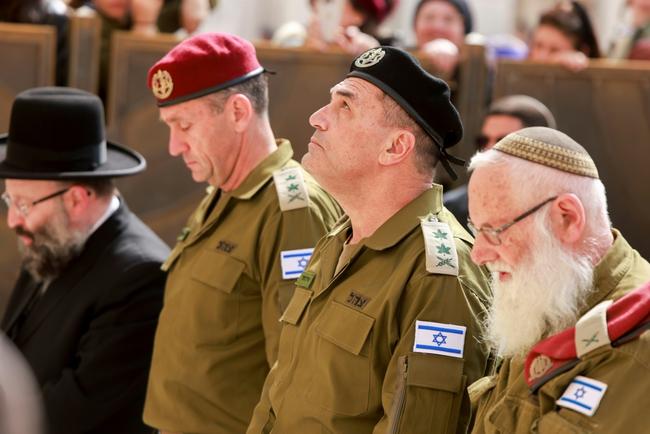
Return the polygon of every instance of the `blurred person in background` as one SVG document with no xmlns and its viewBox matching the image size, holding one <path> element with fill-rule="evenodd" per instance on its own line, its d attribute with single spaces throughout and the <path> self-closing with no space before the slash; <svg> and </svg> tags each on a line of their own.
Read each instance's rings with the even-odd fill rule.
<svg viewBox="0 0 650 434">
<path fill-rule="evenodd" d="M 420 0 L 416 7 L 413 22 L 417 45 L 417 49 L 421 51 L 432 64 L 435 70 L 442 73 L 453 74 L 456 70 L 460 57 L 460 50 L 464 43 L 465 36 L 473 30 L 473 18 L 469 6 L 465 0 Z"/>
<path fill-rule="evenodd" d="M 534 31 L 531 39 L 528 59 L 536 62 L 553 63 L 560 64 L 573 71 L 578 71 L 585 68 L 588 64 L 588 59 L 600 58 L 601 54 L 593 26 L 585 8 L 577 1 L 563 1 L 541 15 L 538 25 Z"/>
<path fill-rule="evenodd" d="M 64 2 L 60 0 L 3 0 L 0 4 L 0 22 L 7 22 L 32 24 L 51 25 L 55 27 L 57 32 L 56 55 L 56 76 L 55 83 L 59 86 L 64 86 L 67 84 L 69 52 L 68 31 L 69 23 L 68 12 L 68 8 Z"/>
<path fill-rule="evenodd" d="M 523 128 L 535 126 L 542 126 L 556 129 L 556 121 L 549 109 L 541 101 L 526 95 L 511 95 L 500 98 L 491 104 L 483 121 L 480 133 L 476 138 L 475 143 L 477 152 L 482 152 L 491 149 L 496 143 L 507 135 Z M 467 227 L 468 209 L 467 185 L 466 184 L 445 193 L 443 197 L 444 204 L 463 225 Z"/>
<path fill-rule="evenodd" d="M 627 15 L 622 21 L 617 30 L 609 55 L 610 57 L 620 59 L 645 60 L 650 60 L 650 0 L 628 0 L 626 4 L 627 8 Z"/>
</svg>

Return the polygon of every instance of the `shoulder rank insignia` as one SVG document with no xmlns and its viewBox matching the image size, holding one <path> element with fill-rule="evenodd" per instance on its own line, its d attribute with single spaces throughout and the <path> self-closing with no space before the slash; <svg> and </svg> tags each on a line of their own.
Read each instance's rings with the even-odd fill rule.
<svg viewBox="0 0 650 434">
<path fill-rule="evenodd" d="M 458 276 L 458 261 L 455 243 L 453 234 L 448 224 L 441 222 L 430 214 L 429 216 L 421 218 L 421 228 L 423 233 L 426 255 L 426 269 L 429 273 L 438 274 L 442 274 Z"/>
<path fill-rule="evenodd" d="M 607 310 L 614 300 L 605 300 L 594 307 L 578 320 L 575 327 L 575 335 L 574 339 L 577 357 L 581 358 L 588 353 L 603 346 L 607 346 L 611 344 L 608 331 L 607 318 Z"/>
<path fill-rule="evenodd" d="M 571 382 L 561 397 L 556 402 L 557 405 L 573 410 L 591 417 L 596 411 L 608 387 L 605 383 L 583 376 L 576 376 Z"/>
<path fill-rule="evenodd" d="M 281 210 L 285 211 L 307 207 L 309 203 L 309 199 L 308 192 L 301 169 L 298 167 L 291 167 L 278 170 L 273 173 L 274 181 L 276 188 Z"/>
</svg>

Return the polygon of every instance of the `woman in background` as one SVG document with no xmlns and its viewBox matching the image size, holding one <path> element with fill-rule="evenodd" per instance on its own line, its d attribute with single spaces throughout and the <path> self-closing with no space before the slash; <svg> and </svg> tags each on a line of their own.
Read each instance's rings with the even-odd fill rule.
<svg viewBox="0 0 650 434">
<path fill-rule="evenodd" d="M 588 59 L 600 58 L 601 54 L 596 36 L 590 19 L 584 7 L 576 1 L 565 2 L 563 1 L 541 15 L 539 23 L 533 34 L 530 45 L 529 60 L 547 63 L 557 63 L 575 71 L 585 68 L 588 64 Z"/>
</svg>

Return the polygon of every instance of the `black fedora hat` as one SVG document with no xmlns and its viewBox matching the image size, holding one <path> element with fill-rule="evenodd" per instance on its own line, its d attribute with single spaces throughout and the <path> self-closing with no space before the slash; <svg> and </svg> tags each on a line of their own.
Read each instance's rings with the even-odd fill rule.
<svg viewBox="0 0 650 434">
<path fill-rule="evenodd" d="M 55 87 L 41 87 L 27 90 L 20 93 L 13 102 L 8 135 L 0 136 L 0 178 L 53 180 L 62 179 L 113 177 L 127 176 L 143 171 L 146 166 L 145 159 L 139 153 L 116 144 L 106 141 L 103 106 L 99 98 L 93 94 L 73 88 Z"/>
</svg>

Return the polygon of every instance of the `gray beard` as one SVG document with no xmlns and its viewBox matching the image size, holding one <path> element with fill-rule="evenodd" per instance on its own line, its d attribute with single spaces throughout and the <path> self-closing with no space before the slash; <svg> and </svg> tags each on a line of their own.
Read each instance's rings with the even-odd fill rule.
<svg viewBox="0 0 650 434">
<path fill-rule="evenodd" d="M 65 223 L 58 221 L 53 221 L 39 231 L 33 234 L 34 238 L 32 245 L 26 246 L 19 240 L 18 248 L 22 258 L 22 266 L 36 282 L 49 282 L 57 278 L 74 259 L 81 253 L 87 237 L 84 233 L 67 230 L 67 218 Z"/>
</svg>

